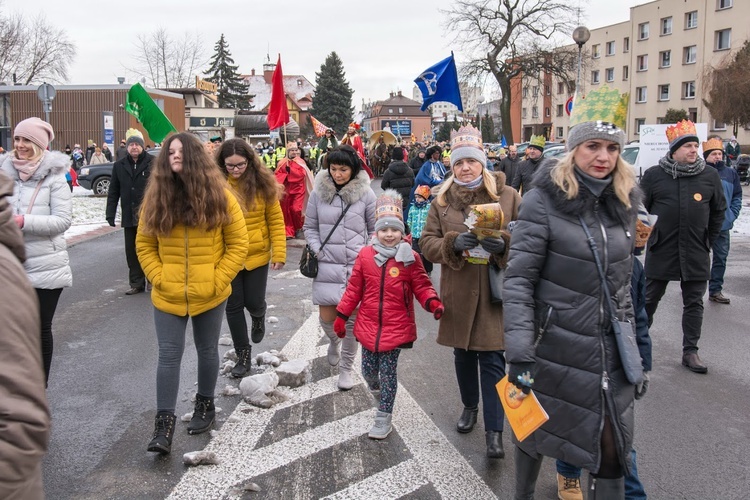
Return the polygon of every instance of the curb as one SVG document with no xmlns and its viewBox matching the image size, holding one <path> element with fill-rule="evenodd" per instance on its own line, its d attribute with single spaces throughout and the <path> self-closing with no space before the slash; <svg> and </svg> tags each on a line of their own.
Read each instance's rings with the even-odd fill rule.
<svg viewBox="0 0 750 500">
<path fill-rule="evenodd" d="M 66 240 L 67 247 L 71 247 L 83 242 L 88 241 L 119 230 L 120 227 L 104 226 L 85 233 L 73 236 Z"/>
</svg>

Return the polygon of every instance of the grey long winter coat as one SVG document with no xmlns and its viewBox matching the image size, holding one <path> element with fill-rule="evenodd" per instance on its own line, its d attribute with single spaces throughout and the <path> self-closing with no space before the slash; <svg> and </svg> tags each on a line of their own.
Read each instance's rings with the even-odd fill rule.
<svg viewBox="0 0 750 500">
<path fill-rule="evenodd" d="M 316 175 L 313 191 L 309 197 L 303 229 L 307 242 L 318 257 L 319 265 L 318 275 L 313 281 L 313 303 L 317 305 L 337 305 L 342 297 L 360 249 L 368 244 L 370 235 L 374 234 L 376 197 L 370 186 L 370 178 L 362 169 L 355 178 L 337 192 L 334 183 L 327 170 L 322 170 Z M 321 245 L 330 232 L 347 204 L 352 204 L 343 219 L 336 228 L 321 252 Z"/>
<path fill-rule="evenodd" d="M 72 286 L 72 276 L 64 233 L 70 227 L 72 219 L 72 196 L 64 174 L 70 167 L 70 158 L 63 153 L 54 151 L 46 151 L 39 167 L 29 180 L 22 181 L 12 163 L 11 153 L 0 157 L 0 169 L 14 181 L 14 192 L 9 201 L 15 215 L 24 214 L 23 232 L 27 259 L 24 266 L 33 287 L 43 289 L 54 289 Z M 27 214 L 27 209 L 38 183 L 42 185 L 35 199 L 31 212 Z"/>
<path fill-rule="evenodd" d="M 517 446 L 532 456 L 539 454 L 560 459 L 596 473 L 600 464 L 600 436 L 605 412 L 612 421 L 621 462 L 627 469 L 634 430 L 633 408 L 634 388 L 625 378 L 601 289 L 601 283 L 590 247 L 578 217 L 581 213 L 597 245 L 617 316 L 634 324 L 630 290 L 636 214 L 640 192 L 636 187 L 630 195 L 633 210 L 628 210 L 616 197 L 610 184 L 598 199 L 581 184 L 577 198 L 570 200 L 550 179 L 550 168 L 557 160 L 546 160 L 534 179 L 535 189 L 528 191 L 521 204 L 518 221 L 512 234 L 510 256 L 504 286 L 505 334 L 506 356 L 509 363 L 535 362 L 533 391 L 550 416 L 549 421 Z M 536 348 L 537 327 L 549 310 L 549 321 Z"/>
</svg>

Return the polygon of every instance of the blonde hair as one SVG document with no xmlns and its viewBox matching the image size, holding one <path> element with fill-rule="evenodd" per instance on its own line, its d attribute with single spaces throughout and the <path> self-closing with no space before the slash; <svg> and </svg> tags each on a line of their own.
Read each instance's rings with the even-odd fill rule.
<svg viewBox="0 0 750 500">
<path fill-rule="evenodd" d="M 39 160 L 45 151 L 39 146 L 33 142 L 29 141 L 33 152 L 33 154 L 29 161 L 34 161 Z M 20 159 L 16 149 L 13 149 L 12 151 L 14 158 Z"/>
<path fill-rule="evenodd" d="M 573 199 L 577 197 L 579 189 L 579 183 L 575 175 L 574 162 L 574 156 L 578 146 L 572 150 L 569 152 L 552 167 L 550 175 L 554 184 L 560 188 L 566 195 L 567 199 Z M 628 209 L 632 208 L 630 197 L 630 192 L 635 188 L 636 184 L 635 175 L 631 166 L 619 154 L 612 174 L 612 184 L 617 197 Z"/>
<path fill-rule="evenodd" d="M 482 170 L 483 185 L 487 191 L 490 197 L 493 201 L 497 201 L 501 198 L 497 193 L 497 184 L 494 175 L 484 167 Z M 436 199 L 438 204 L 443 207 L 447 206 L 446 194 L 454 182 L 455 175 L 450 175 L 443 183 L 439 191 Z"/>
</svg>

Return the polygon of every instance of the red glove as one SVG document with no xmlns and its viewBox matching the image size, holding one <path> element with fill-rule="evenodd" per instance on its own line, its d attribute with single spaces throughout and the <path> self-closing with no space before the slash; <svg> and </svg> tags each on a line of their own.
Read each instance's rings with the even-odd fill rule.
<svg viewBox="0 0 750 500">
<path fill-rule="evenodd" d="M 338 337 L 343 339 L 346 335 L 346 320 L 341 317 L 337 316 L 334 322 L 333 327 L 334 331 Z"/>
<path fill-rule="evenodd" d="M 444 312 L 444 307 L 442 303 L 441 303 L 439 299 L 433 299 L 428 305 L 429 310 L 433 315 L 436 320 L 439 320 L 442 316 Z"/>
</svg>

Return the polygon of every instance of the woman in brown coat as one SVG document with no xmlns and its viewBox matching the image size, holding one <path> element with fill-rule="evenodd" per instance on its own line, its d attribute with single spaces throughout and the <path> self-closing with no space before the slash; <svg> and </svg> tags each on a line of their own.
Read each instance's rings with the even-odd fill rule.
<svg viewBox="0 0 750 500">
<path fill-rule="evenodd" d="M 503 227 L 505 231 L 508 222 L 516 219 L 521 198 L 517 191 L 505 185 L 505 173 L 486 171 L 486 158 L 478 131 L 472 127 L 463 127 L 451 137 L 451 162 L 452 176 L 446 180 L 431 207 L 420 241 L 424 256 L 430 261 L 441 264 L 440 294 L 446 311 L 440 322 L 437 343 L 454 348 L 454 358 L 457 380 L 464 408 L 457 425 L 458 432 L 469 433 L 476 423 L 481 388 L 488 457 L 503 458 L 502 436 L 504 413 L 494 385 L 505 375 L 505 367 L 502 305 L 492 304 L 487 264 L 470 264 L 462 255 L 463 251 L 480 246 L 502 267 L 506 266 L 510 235 L 504 233 L 502 238 L 485 238 L 480 242 L 464 223 L 472 204 L 499 203 L 504 213 Z"/>
</svg>

